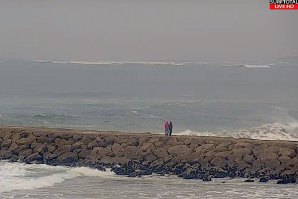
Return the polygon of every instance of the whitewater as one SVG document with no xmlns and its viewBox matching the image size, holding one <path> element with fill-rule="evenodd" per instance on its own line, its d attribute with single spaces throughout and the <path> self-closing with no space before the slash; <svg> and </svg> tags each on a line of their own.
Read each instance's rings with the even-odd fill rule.
<svg viewBox="0 0 298 199">
<path fill-rule="evenodd" d="M 179 135 L 203 136 L 216 136 L 223 137 L 244 138 L 252 139 L 265 140 L 281 140 L 298 141 L 298 123 L 283 124 L 277 123 L 273 123 L 275 124 L 266 124 L 260 127 L 257 127 L 250 129 L 225 130 L 218 132 L 211 132 L 207 131 L 203 132 L 195 132 L 191 130 L 188 129 L 184 131 L 176 133 Z"/>
<path fill-rule="evenodd" d="M 253 183 L 246 183 L 241 179 L 216 179 L 208 183 L 196 180 L 185 180 L 172 176 L 161 176 L 155 175 L 138 178 L 121 177 L 115 175 L 109 171 L 105 172 L 83 167 L 73 168 L 57 166 L 37 165 L 27 165 L 20 163 L 13 163 L 1 161 L 0 164 L 0 198 L 38 198 L 67 199 L 76 198 L 80 199 L 87 198 L 173 198 L 227 198 L 225 197 L 234 198 L 293 198 L 297 197 L 298 191 L 295 185 L 278 185 L 273 181 L 267 184 Z"/>
</svg>

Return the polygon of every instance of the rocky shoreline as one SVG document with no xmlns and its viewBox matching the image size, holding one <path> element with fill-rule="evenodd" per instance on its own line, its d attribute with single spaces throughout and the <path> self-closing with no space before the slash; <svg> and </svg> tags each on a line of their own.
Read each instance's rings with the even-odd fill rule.
<svg viewBox="0 0 298 199">
<path fill-rule="evenodd" d="M 30 164 L 31 163 L 54 165 L 77 166 L 85 166 L 103 170 L 110 167 L 116 174 L 134 177 L 156 173 L 162 175 L 177 175 L 185 179 L 198 179 L 209 182 L 212 178 L 237 177 L 247 178 L 247 182 L 257 181 L 262 182 L 275 179 L 278 184 L 296 183 L 298 176 L 298 142 L 284 141 L 271 141 L 227 138 L 213 137 L 181 136 L 166 137 L 161 135 L 146 133 L 141 134 L 117 132 L 108 132 L 62 129 L 19 127 L 10 127 L 0 126 L 0 160 L 18 161 Z"/>
</svg>

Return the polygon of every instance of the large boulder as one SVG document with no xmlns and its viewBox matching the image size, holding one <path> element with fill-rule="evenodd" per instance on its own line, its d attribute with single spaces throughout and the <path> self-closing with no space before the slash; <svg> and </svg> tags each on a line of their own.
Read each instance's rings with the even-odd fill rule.
<svg viewBox="0 0 298 199">
<path fill-rule="evenodd" d="M 204 154 L 210 151 L 215 148 L 215 145 L 213 144 L 206 144 L 202 145 L 194 149 L 195 152 L 197 153 Z"/>
<path fill-rule="evenodd" d="M 279 156 L 278 157 L 277 153 L 264 151 L 264 152 L 259 155 L 258 158 L 260 161 L 265 163 L 269 161 L 276 160 L 278 160 Z"/>
<path fill-rule="evenodd" d="M 28 156 L 24 159 L 24 162 L 29 163 L 39 163 L 39 164 L 43 163 L 43 158 L 40 154 L 36 152 L 37 153 L 34 153 Z"/>
<path fill-rule="evenodd" d="M 90 151 L 86 149 L 78 149 L 80 150 L 76 152 L 78 152 L 78 157 L 79 159 L 83 159 L 84 160 L 90 153 Z"/>
<path fill-rule="evenodd" d="M 243 158 L 244 161 L 248 164 L 252 165 L 255 160 L 256 160 L 254 156 L 250 155 L 245 155 Z"/>
<path fill-rule="evenodd" d="M 0 154 L 0 159 L 4 159 L 3 160 L 11 158 L 13 155 L 13 153 L 9 150 L 1 149 Z"/>
<path fill-rule="evenodd" d="M 125 156 L 126 157 L 130 159 L 135 159 L 137 158 L 139 154 L 138 153 L 138 148 L 135 146 L 128 146 L 124 148 Z"/>
<path fill-rule="evenodd" d="M 112 151 L 116 156 L 120 157 L 124 157 L 125 153 L 124 149 L 120 144 L 116 143 L 113 145 L 112 146 Z"/>
<path fill-rule="evenodd" d="M 72 145 L 74 149 L 87 149 L 87 147 L 84 142 L 78 141 L 76 142 Z"/>
<path fill-rule="evenodd" d="M 36 137 L 32 134 L 30 134 L 26 137 L 24 137 L 18 140 L 17 142 L 19 145 L 30 144 L 31 144 L 36 141 Z"/>
<path fill-rule="evenodd" d="M 1 148 L 9 148 L 12 142 L 12 140 L 10 139 L 5 139 L 2 141 Z"/>
<path fill-rule="evenodd" d="M 259 182 L 265 183 L 269 181 L 269 178 L 267 177 L 261 177 L 259 180 Z"/>
<path fill-rule="evenodd" d="M 288 148 L 282 147 L 284 148 L 280 148 L 279 152 L 278 150 L 278 155 L 281 156 L 286 156 L 290 158 L 292 158 L 296 157 L 297 154 L 296 154 L 295 150 L 291 149 L 292 148 Z"/>
<path fill-rule="evenodd" d="M 277 183 L 278 184 L 283 184 L 296 183 L 297 181 L 295 177 L 293 176 L 292 176 L 286 175 L 288 176 L 283 176 L 282 179 L 278 180 Z"/>
<path fill-rule="evenodd" d="M 103 158 L 99 161 L 105 165 L 107 165 L 112 166 L 116 164 L 123 165 L 127 164 L 127 163 L 131 160 L 125 157 L 109 157 L 107 156 Z"/>
<path fill-rule="evenodd" d="M 75 166 L 78 161 L 78 157 L 77 153 L 73 152 L 66 152 L 57 157 L 57 162 L 62 165 L 71 166 Z"/>
<path fill-rule="evenodd" d="M 190 148 L 188 146 L 184 145 L 177 145 L 179 146 L 174 146 L 169 148 L 168 151 L 169 154 L 173 156 L 186 156 L 191 154 L 192 152 Z"/>
<path fill-rule="evenodd" d="M 17 155 L 19 153 L 20 149 L 19 145 L 17 145 L 17 144 L 13 142 L 10 146 L 9 149 L 12 153 Z"/>
</svg>

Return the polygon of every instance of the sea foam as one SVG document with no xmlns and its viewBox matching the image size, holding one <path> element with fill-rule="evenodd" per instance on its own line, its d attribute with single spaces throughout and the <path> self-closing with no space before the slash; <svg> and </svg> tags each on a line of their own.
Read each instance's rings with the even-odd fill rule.
<svg viewBox="0 0 298 199">
<path fill-rule="evenodd" d="M 207 131 L 203 132 L 198 132 L 190 130 L 189 129 L 175 134 L 182 135 L 203 136 L 216 136 L 223 137 L 244 138 L 254 139 L 267 140 L 281 140 L 298 141 L 298 123 L 290 123 L 286 124 L 274 123 L 272 124 L 267 124 L 260 127 L 257 127 L 249 129 L 227 130 L 225 130 L 217 132 L 211 132 Z"/>
<path fill-rule="evenodd" d="M 73 168 L 58 166 L 52 166 L 37 164 L 9 163 L 11 162 L 1 161 L 0 164 L 0 193 L 6 192 L 10 192 L 16 190 L 24 190 L 41 188 L 46 187 L 53 186 L 66 180 L 69 180 L 78 177 L 101 177 L 105 178 L 114 176 L 113 172 L 106 172 L 93 169 L 85 167 L 79 167 Z"/>
</svg>

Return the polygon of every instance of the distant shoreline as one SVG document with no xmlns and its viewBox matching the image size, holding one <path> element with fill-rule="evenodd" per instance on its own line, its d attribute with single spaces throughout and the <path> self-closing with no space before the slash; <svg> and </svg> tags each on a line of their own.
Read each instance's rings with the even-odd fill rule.
<svg viewBox="0 0 298 199">
<path fill-rule="evenodd" d="M 152 174 L 152 173 L 177 175 L 186 179 L 200 179 L 205 181 L 209 181 L 213 178 L 233 177 L 256 178 L 266 181 L 273 179 L 279 179 L 279 183 L 295 183 L 298 176 L 298 142 L 294 141 L 286 141 L 274 140 L 272 141 L 215 137 L 189 136 L 183 135 L 168 137 L 163 135 L 147 133 L 135 133 L 111 131 L 99 131 L 55 128 L 37 127 L 18 127 L 0 126 L 0 159 L 4 160 L 17 161 L 28 163 L 38 163 L 52 165 L 79 166 L 86 166 L 103 170 L 110 167 L 117 175 L 124 175 L 133 177 Z"/>
</svg>

